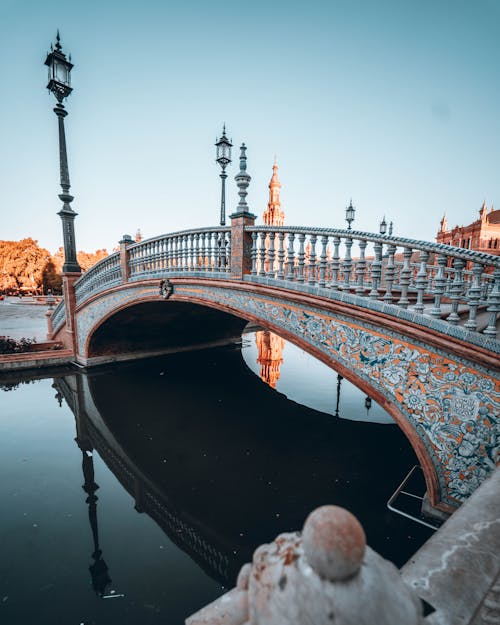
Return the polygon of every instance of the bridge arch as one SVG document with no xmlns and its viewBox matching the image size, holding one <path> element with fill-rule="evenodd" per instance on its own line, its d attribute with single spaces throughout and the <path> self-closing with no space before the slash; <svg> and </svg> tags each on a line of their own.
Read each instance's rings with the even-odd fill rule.
<svg viewBox="0 0 500 625">
<path fill-rule="evenodd" d="M 247 321 L 216 308 L 187 301 L 167 301 L 154 297 L 137 302 L 127 302 L 98 320 L 87 336 L 84 352 L 89 362 L 96 364 L 100 362 L 109 362 L 109 358 L 127 359 L 136 358 L 174 350 L 189 349 L 193 346 L 208 346 L 239 336 Z"/>
<path fill-rule="evenodd" d="M 498 462 L 498 409 L 500 405 L 500 384 L 493 370 L 480 363 L 468 345 L 379 312 L 364 311 L 346 302 L 333 302 L 307 293 L 293 292 L 264 285 L 237 283 L 230 281 L 172 277 L 173 292 L 166 303 L 162 298 L 159 279 L 124 284 L 97 294 L 77 310 L 79 362 L 92 365 L 92 337 L 117 313 L 148 302 L 170 306 L 189 305 L 218 311 L 214 318 L 221 314 L 241 324 L 242 320 L 253 321 L 274 331 L 326 363 L 378 401 L 399 425 L 411 443 L 424 470 L 430 500 L 435 507 L 450 511 L 466 498 Z"/>
</svg>

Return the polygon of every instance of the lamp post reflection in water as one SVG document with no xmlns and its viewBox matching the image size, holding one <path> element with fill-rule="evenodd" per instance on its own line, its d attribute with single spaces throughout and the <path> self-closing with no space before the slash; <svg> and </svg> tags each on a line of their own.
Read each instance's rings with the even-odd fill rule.
<svg viewBox="0 0 500 625">
<path fill-rule="evenodd" d="M 97 503 L 98 499 L 95 493 L 99 487 L 94 480 L 94 475 L 93 454 L 91 450 L 81 448 L 82 452 L 82 467 L 84 478 L 84 482 L 83 489 L 88 495 L 86 502 L 89 508 L 89 519 L 93 537 L 94 549 L 92 556 L 94 562 L 90 565 L 89 569 L 92 581 L 92 587 L 98 596 L 105 598 L 105 592 L 106 588 L 112 581 L 108 574 L 108 568 L 105 562 L 102 558 L 102 552 L 99 545 L 97 514 Z"/>
</svg>

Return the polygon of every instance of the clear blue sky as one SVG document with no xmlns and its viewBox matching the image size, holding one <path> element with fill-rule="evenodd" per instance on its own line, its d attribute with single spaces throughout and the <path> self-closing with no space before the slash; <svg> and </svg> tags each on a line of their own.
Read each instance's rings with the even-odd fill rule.
<svg viewBox="0 0 500 625">
<path fill-rule="evenodd" d="M 251 210 L 261 216 L 266 205 L 273 158 L 277 154 L 286 224 L 344 227 L 344 209 L 352 195 L 357 211 L 354 228 L 376 230 L 383 215 L 395 221 L 395 234 L 433 240 L 444 211 L 452 226 L 476 220 L 483 199 L 500 207 L 500 37 L 500 0 L 356 0 L 251 2 L 123 0 L 0 0 L 0 63 L 2 86 L 0 101 L 0 239 L 18 239 L 30 235 L 52 251 L 61 244 L 57 128 L 53 96 L 46 91 L 45 55 L 59 27 L 64 51 L 72 53 L 74 92 L 67 101 L 67 137 L 78 249 L 112 248 L 124 233 L 134 234 L 139 226 L 145 238 L 178 229 L 218 223 L 220 182 L 212 144 L 225 121 L 235 146 L 245 141 L 248 147 L 248 170 L 252 177 L 248 199 Z M 230 213 L 238 201 L 234 178 L 238 169 L 236 157 L 229 169 L 227 204 Z"/>
</svg>

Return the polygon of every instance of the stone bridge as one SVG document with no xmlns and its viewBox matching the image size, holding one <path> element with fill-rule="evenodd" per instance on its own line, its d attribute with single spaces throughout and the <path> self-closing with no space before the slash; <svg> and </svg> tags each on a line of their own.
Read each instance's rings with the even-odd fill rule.
<svg viewBox="0 0 500 625">
<path fill-rule="evenodd" d="M 498 369 L 497 313 L 500 309 L 500 260 L 492 256 L 442 245 L 355 231 L 285 227 L 257 226 L 249 213 L 233 215 L 231 227 L 216 227 L 179 232 L 136 243 L 124 236 L 119 249 L 81 276 L 65 274 L 65 297 L 52 316 L 53 336 L 73 349 L 75 362 L 86 367 L 121 359 L 143 357 L 215 342 L 237 336 L 248 320 L 265 327 L 303 348 L 349 379 L 384 407 L 407 435 L 425 472 L 431 505 L 448 512 L 461 503 L 498 464 L 500 388 Z"/>
</svg>

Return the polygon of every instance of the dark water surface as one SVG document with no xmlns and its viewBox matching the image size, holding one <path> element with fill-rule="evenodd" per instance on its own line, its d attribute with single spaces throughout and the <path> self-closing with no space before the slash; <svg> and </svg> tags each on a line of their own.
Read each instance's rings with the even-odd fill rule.
<svg viewBox="0 0 500 625">
<path fill-rule="evenodd" d="M 307 514 L 318 505 L 333 503 L 345 506 L 360 518 L 372 547 L 401 566 L 428 537 L 430 531 L 387 510 L 386 501 L 417 459 L 403 434 L 375 403 L 366 407 L 364 394 L 342 379 L 338 398 L 338 375 L 288 343 L 266 360 L 256 346 L 254 335 L 244 335 L 242 346 L 231 346 L 98 369 L 87 375 L 72 371 L 54 378 L 33 381 L 0 393 L 0 546 L 0 624 L 5 625 L 74 625 L 176 624 L 235 584 L 236 573 L 258 544 L 271 541 L 279 532 L 300 529 Z M 276 390 L 260 379 L 271 371 Z"/>
</svg>

